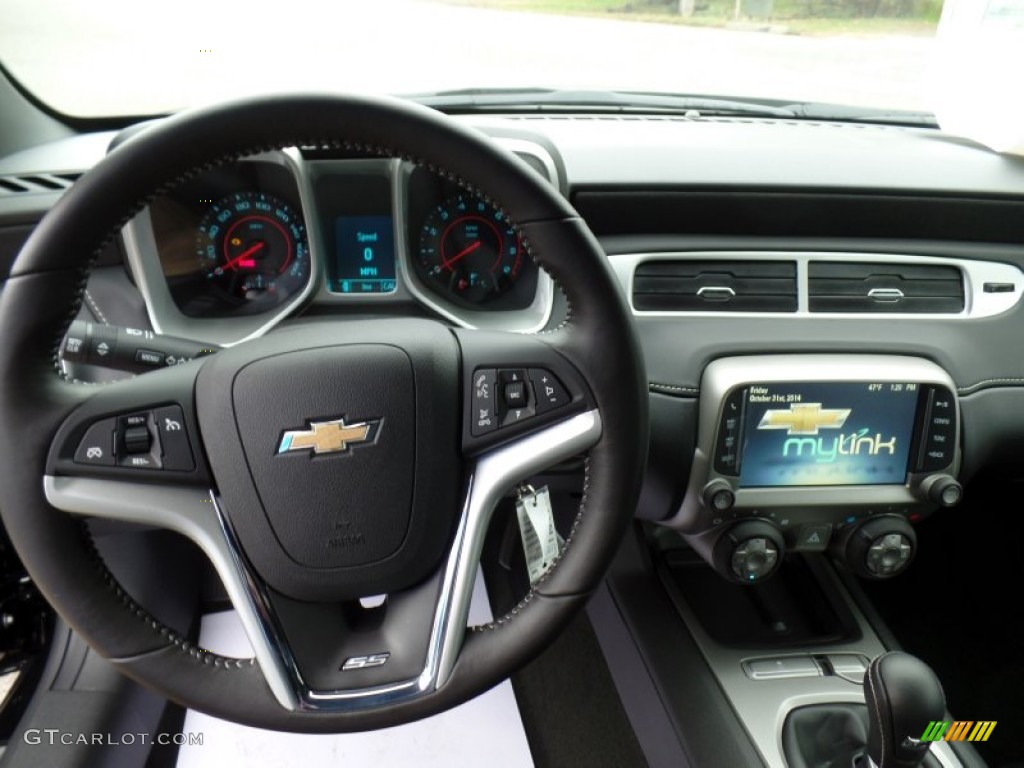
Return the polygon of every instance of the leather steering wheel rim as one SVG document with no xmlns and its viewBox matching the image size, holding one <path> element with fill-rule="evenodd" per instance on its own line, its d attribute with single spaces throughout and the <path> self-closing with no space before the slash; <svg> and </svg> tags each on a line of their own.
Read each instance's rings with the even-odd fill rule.
<svg viewBox="0 0 1024 768">
<path fill-rule="evenodd" d="M 610 562 L 635 509 L 646 452 L 647 383 L 629 309 L 599 244 L 567 201 L 519 159 L 476 132 L 432 110 L 395 99 L 329 95 L 306 95 L 255 99 L 177 114 L 130 138 L 80 179 L 40 222 L 19 255 L 0 293 L 0 325 L 9 331 L 0 351 L 0 485 L 5 492 L 0 511 L 11 540 L 33 579 L 54 608 L 96 650 L 130 676 L 182 705 L 252 726 L 302 732 L 338 732 L 374 729 L 425 717 L 458 704 L 501 681 L 540 652 L 584 604 Z M 428 168 L 492 202 L 518 227 L 527 253 L 559 283 L 571 307 L 565 323 L 542 338 L 582 373 L 600 415 L 601 435 L 589 450 L 583 500 L 562 558 L 513 611 L 484 628 L 467 634 L 446 684 L 416 698 L 353 711 L 286 709 L 274 698 L 257 663 L 205 653 L 149 615 L 126 594 L 98 557 L 79 520 L 49 504 L 42 485 L 52 444 L 62 422 L 97 389 L 62 379 L 56 351 L 81 298 L 92 260 L 121 228 L 158 193 L 204 170 L 253 153 L 289 146 L 335 147 L 408 160 Z"/>
</svg>

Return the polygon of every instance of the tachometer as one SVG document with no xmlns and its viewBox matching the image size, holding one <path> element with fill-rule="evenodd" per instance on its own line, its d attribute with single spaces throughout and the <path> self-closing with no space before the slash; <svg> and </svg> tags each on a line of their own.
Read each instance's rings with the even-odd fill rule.
<svg viewBox="0 0 1024 768">
<path fill-rule="evenodd" d="M 517 233 L 501 212 L 481 199 L 468 194 L 459 194 L 445 201 L 430 212 L 421 230 L 418 253 L 419 260 L 427 277 L 451 295 L 473 303 L 481 303 L 501 294 L 510 288 L 519 275 L 522 265 L 522 246 Z"/>
<path fill-rule="evenodd" d="M 280 303 L 303 288 L 310 275 L 310 257 L 305 228 L 301 216 L 282 200 L 266 193 L 246 191 L 230 195 L 213 205 L 202 219 L 198 231 L 196 251 L 200 269 L 206 280 L 224 297 L 237 302 Z"/>
</svg>

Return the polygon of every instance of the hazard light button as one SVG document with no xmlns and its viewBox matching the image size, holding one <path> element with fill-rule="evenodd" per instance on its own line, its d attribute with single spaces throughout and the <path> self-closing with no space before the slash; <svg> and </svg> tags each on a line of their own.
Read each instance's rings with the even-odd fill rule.
<svg viewBox="0 0 1024 768">
<path fill-rule="evenodd" d="M 800 527 L 796 544 L 793 548 L 804 551 L 822 551 L 827 548 L 832 532 L 832 524 L 806 524 Z"/>
</svg>

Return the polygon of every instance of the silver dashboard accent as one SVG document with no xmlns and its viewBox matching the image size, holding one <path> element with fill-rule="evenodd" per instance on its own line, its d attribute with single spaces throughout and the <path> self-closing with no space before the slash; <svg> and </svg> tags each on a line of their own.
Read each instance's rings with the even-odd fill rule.
<svg viewBox="0 0 1024 768">
<path fill-rule="evenodd" d="M 451 322 L 465 328 L 533 333 L 546 327 L 553 311 L 555 293 L 554 282 L 547 272 L 540 268 L 533 300 L 526 309 L 502 312 L 477 311 L 454 305 L 423 286 L 412 268 L 412 243 L 407 242 L 406 183 L 412 166 L 398 159 L 305 160 L 297 147 L 241 158 L 240 163 L 255 161 L 272 162 L 285 166 L 295 179 L 310 248 L 311 277 L 303 291 L 269 314 L 227 318 L 190 318 L 179 311 L 169 291 L 163 274 L 148 207 L 123 227 L 122 236 L 129 268 L 144 299 L 151 324 L 157 333 L 212 342 L 227 347 L 261 336 L 283 320 L 314 293 L 316 302 L 335 304 L 354 302 L 371 305 L 417 301 Z M 327 291 L 326 269 L 327 249 L 319 224 L 319 212 L 313 187 L 315 178 L 327 172 L 344 173 L 363 173 L 378 172 L 390 179 L 394 229 L 396 288 L 390 293 L 340 294 Z M 528 140 L 496 137 L 491 140 L 512 152 L 534 158 L 545 171 L 549 183 L 558 189 L 560 181 L 555 161 L 544 147 Z"/>
<path fill-rule="evenodd" d="M 260 583 L 251 572 L 213 492 L 176 486 L 164 486 L 89 478 L 44 476 L 45 497 L 54 507 L 75 514 L 159 526 L 181 533 L 195 542 L 210 559 L 240 617 L 260 667 L 280 705 L 290 710 L 359 710 L 417 697 L 441 688 L 450 677 L 464 637 L 476 570 L 488 524 L 497 503 L 512 484 L 553 464 L 589 449 L 600 438 L 602 427 L 599 411 L 592 410 L 562 421 L 479 456 L 470 480 L 455 537 L 443 573 L 439 598 L 434 613 L 425 667 L 418 677 L 372 688 L 330 691 L 311 691 L 304 683 Z"/>
<path fill-rule="evenodd" d="M 543 269 L 538 267 L 537 285 L 533 301 L 526 309 L 513 312 L 484 312 L 471 310 L 456 306 L 422 285 L 412 266 L 413 255 L 410 251 L 413 246 L 404 235 L 396 238 L 396 268 L 399 282 L 420 302 L 451 322 L 468 329 L 499 330 L 532 334 L 546 327 L 553 311 L 555 291 L 553 278 Z M 393 208 L 397 233 L 408 232 L 408 216 L 406 186 L 414 165 L 395 160 L 393 194 Z M 526 140 L 495 137 L 492 141 L 517 154 L 535 157 L 548 172 L 547 181 L 559 190 L 559 177 L 554 160 L 542 146 Z"/>
<path fill-rule="evenodd" d="M 686 625 L 741 722 L 769 768 L 788 768 L 782 741 L 783 725 L 790 712 L 799 707 L 816 704 L 853 703 L 864 704 L 863 687 L 836 675 L 816 675 L 779 677 L 775 679 L 752 679 L 747 672 L 750 662 L 765 656 L 787 656 L 786 651 L 780 648 L 759 650 L 732 648 L 719 644 L 703 629 L 697 617 L 681 595 L 674 593 L 672 598 Z M 849 654 L 860 657 L 873 658 L 887 651 L 871 625 L 849 595 L 841 581 L 829 569 L 827 577 L 853 616 L 860 630 L 858 640 L 801 647 L 788 655 L 803 657 Z M 944 768 L 960 768 L 961 764 L 945 741 L 931 744 L 931 752 Z"/>
<path fill-rule="evenodd" d="M 714 470 L 715 438 L 724 402 L 729 393 L 740 385 L 777 382 L 910 382 L 945 386 L 953 393 L 957 388 L 948 373 L 936 364 L 922 358 L 893 355 L 835 354 L 785 354 L 723 358 L 710 363 L 702 376 L 697 442 L 686 494 L 678 512 L 663 523 L 687 534 L 696 533 L 711 527 L 700 522 L 706 516 L 701 503 L 701 491 L 708 482 L 723 476 Z M 852 505 L 859 506 L 909 504 L 921 502 L 908 485 L 856 486 L 734 488 L 736 510 L 777 507 Z M 955 473 L 959 469 L 960 453 L 957 441 L 951 470 Z M 959 402 L 954 414 L 959 424 Z"/>
<path fill-rule="evenodd" d="M 879 302 L 897 302 L 905 296 L 904 292 L 896 288 L 874 288 L 868 291 L 867 296 Z"/>
<path fill-rule="evenodd" d="M 198 545 L 216 570 L 232 603 L 235 607 L 269 686 L 281 705 L 292 710 L 298 706 L 298 698 L 290 684 L 280 655 L 274 651 L 266 626 L 252 605 L 249 585 L 234 549 L 225 535 L 214 498 L 209 491 L 181 486 L 165 486 L 77 477 L 49 476 L 44 476 L 44 491 L 49 504 L 68 513 L 161 527 L 182 534 Z"/>
<path fill-rule="evenodd" d="M 275 163 L 286 167 L 296 180 L 310 251 L 311 266 L 310 277 L 302 291 L 271 313 L 246 317 L 212 318 L 191 318 L 180 312 L 170 293 L 162 270 L 148 207 L 135 216 L 122 230 L 127 262 L 133 278 L 144 299 L 150 322 L 157 333 L 209 342 L 227 347 L 261 336 L 280 322 L 307 299 L 319 282 L 323 245 L 319 230 L 311 216 L 313 209 L 312 189 L 305 177 L 305 164 L 298 150 L 292 148 L 247 157 L 237 162 L 263 161 Z"/>
<path fill-rule="evenodd" d="M 703 297 L 710 301 L 721 300 L 725 300 L 735 296 L 735 290 L 727 286 L 704 286 L 697 290 L 696 295 Z"/>
<path fill-rule="evenodd" d="M 691 316 L 764 318 L 777 317 L 819 320 L 833 319 L 884 320 L 909 319 L 971 319 L 994 316 L 1010 310 L 1019 303 L 1024 292 L 1024 272 L 1014 265 L 989 261 L 914 255 L 844 252 L 760 250 L 658 252 L 612 255 L 609 260 L 636 317 L 686 317 Z M 797 267 L 798 306 L 796 312 L 660 311 L 637 310 L 632 302 L 634 274 L 638 266 L 646 262 L 662 260 L 688 260 L 711 261 L 731 259 L 785 261 L 795 262 Z M 875 313 L 809 312 L 809 265 L 810 261 L 893 263 L 956 266 L 962 271 L 965 284 L 965 307 L 961 313 L 915 313 L 881 312 Z M 991 293 L 984 290 L 985 283 L 1005 283 L 1014 285 L 1013 291 Z M 899 297 L 872 296 L 880 301 L 897 299 Z"/>
</svg>

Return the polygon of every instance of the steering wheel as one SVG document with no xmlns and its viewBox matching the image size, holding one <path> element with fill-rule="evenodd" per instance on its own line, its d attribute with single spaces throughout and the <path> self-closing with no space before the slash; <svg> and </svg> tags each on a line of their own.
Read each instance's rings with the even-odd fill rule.
<svg viewBox="0 0 1024 768">
<path fill-rule="evenodd" d="M 365 731 L 425 717 L 463 702 L 504 679 L 543 650 L 583 604 L 602 576 L 635 509 L 646 450 L 646 378 L 629 310 L 600 246 L 571 206 L 519 158 L 433 110 L 392 99 L 313 95 L 255 99 L 178 114 L 136 135 L 104 158 L 60 199 L 32 232 L 0 293 L 0 378 L 0 480 L 3 522 L 30 575 L 57 612 L 97 651 L 129 676 L 181 704 L 226 719 L 263 728 L 307 732 Z M 56 353 L 82 296 L 89 267 L 106 243 L 156 194 L 207 169 L 258 152 L 290 146 L 335 147 L 409 161 L 426 167 L 497 205 L 519 230 L 525 251 L 561 285 L 570 308 L 564 324 L 537 335 L 454 329 L 430 319 L 329 320 L 303 323 L 187 363 L 105 386 L 86 386 L 62 376 Z M 253 646 L 255 659 L 231 659 L 203 650 L 157 620 L 127 594 L 97 555 L 83 518 L 136 522 L 180 532 L 198 545 L 216 570 Z M 560 556 L 513 610 L 485 626 L 466 628 L 468 607 L 486 528 L 497 503 L 515 484 L 551 465 L 582 454 L 586 455 L 583 499 Z M 496 412 L 494 394 L 519 372 L 529 384 L 523 414 Z M 383 594 L 384 606 L 363 609 L 359 597 Z"/>
</svg>

